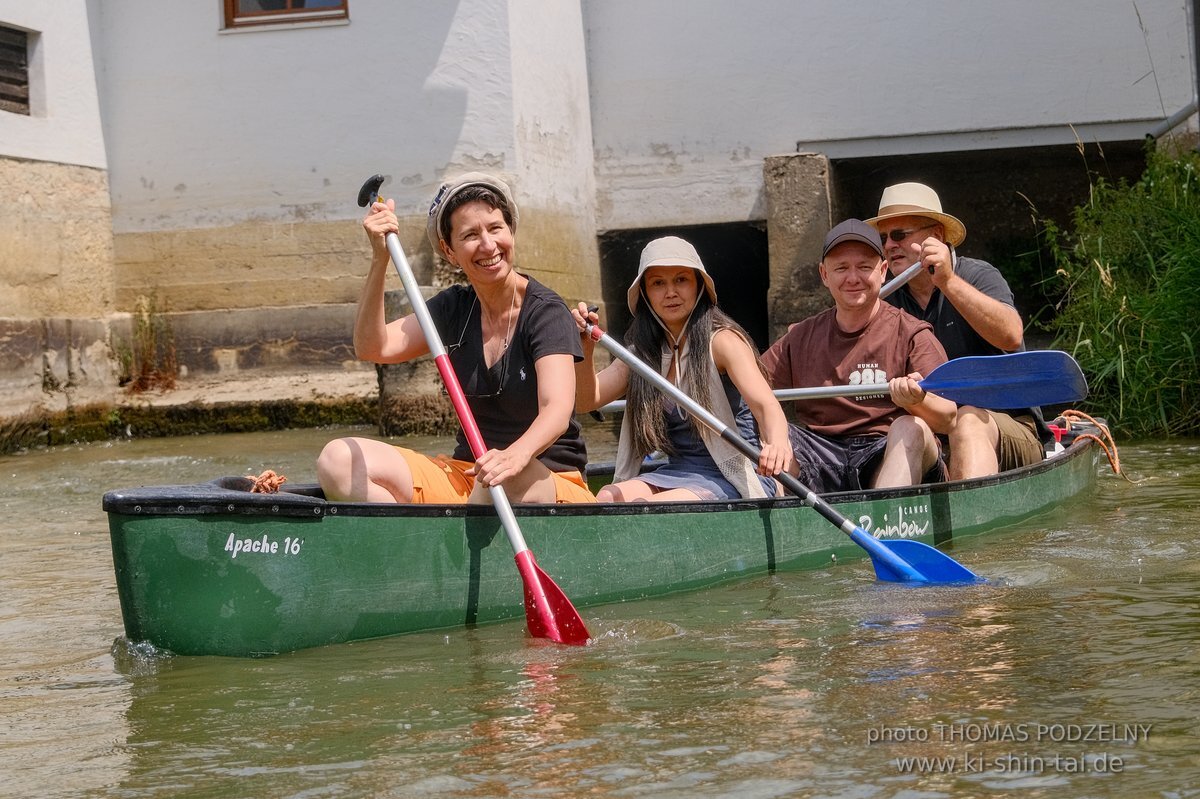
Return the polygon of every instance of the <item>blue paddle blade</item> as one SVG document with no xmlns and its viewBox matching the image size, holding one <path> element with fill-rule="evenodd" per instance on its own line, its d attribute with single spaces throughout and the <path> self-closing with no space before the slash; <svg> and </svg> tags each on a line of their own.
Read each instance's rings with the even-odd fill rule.
<svg viewBox="0 0 1200 799">
<path fill-rule="evenodd" d="M 964 566 L 935 548 L 922 542 L 902 539 L 879 539 L 878 543 L 900 558 L 910 567 L 931 583 L 967 583 L 984 581 Z M 895 577 L 890 567 L 879 559 L 872 557 L 872 562 L 875 567 L 877 577 L 882 580 L 899 581 L 910 581 Z"/>
<path fill-rule="evenodd" d="M 943 553 L 924 543 L 902 539 L 876 539 L 860 527 L 855 527 L 848 534 L 855 542 L 864 548 L 870 557 L 878 579 L 885 581 L 925 584 L 976 582 L 980 579 L 971 571 Z"/>
<path fill-rule="evenodd" d="M 1088 392 L 1086 380 L 1076 361 L 1069 354 L 1060 351 L 1042 350 L 991 356 L 972 356 L 953 359 L 935 369 L 920 385 L 925 390 L 960 404 L 993 409 L 1017 409 L 1079 401 L 1086 397 Z"/>
</svg>

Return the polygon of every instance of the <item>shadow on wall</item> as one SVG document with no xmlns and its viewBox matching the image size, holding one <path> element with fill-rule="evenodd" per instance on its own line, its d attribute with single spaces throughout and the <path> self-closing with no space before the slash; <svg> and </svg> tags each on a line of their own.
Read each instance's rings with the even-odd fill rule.
<svg viewBox="0 0 1200 799">
<path fill-rule="evenodd" d="M 674 235 L 691 242 L 696 248 L 707 270 L 713 277 L 720 307 L 746 329 L 761 350 L 768 346 L 767 299 L 769 280 L 767 234 L 762 225 L 751 223 L 730 223 L 713 225 L 683 226 L 608 232 L 599 237 L 602 293 L 606 308 L 608 331 L 622 341 L 631 320 L 625 293 L 637 273 L 641 251 L 648 242 L 661 236 Z"/>
</svg>

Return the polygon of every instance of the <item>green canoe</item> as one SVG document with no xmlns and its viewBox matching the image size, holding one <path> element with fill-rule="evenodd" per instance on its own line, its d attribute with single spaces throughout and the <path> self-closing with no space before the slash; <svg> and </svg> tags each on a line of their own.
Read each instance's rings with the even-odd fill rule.
<svg viewBox="0 0 1200 799">
<path fill-rule="evenodd" d="M 102 504 L 108 515 L 117 584 L 127 638 L 183 655 L 261 656 L 335 643 L 523 617 L 522 584 L 498 518 L 489 506 L 406 506 L 325 502 L 316 486 L 300 486 L 274 494 L 251 494 L 249 478 L 228 477 L 197 485 L 147 487 L 106 493 Z M 848 568 L 869 569 L 862 550 L 799 499 L 671 504 L 516 506 L 518 523 L 540 566 L 578 608 L 690 590 L 750 575 L 829 566 L 832 558 L 861 560 Z M 826 495 L 833 506 L 878 538 L 910 538 L 941 546 L 959 537 L 994 531 L 1072 501 L 1095 483 L 1097 448 L 1081 440 L 1062 453 L 1039 464 L 982 479 L 896 489 Z"/>
</svg>

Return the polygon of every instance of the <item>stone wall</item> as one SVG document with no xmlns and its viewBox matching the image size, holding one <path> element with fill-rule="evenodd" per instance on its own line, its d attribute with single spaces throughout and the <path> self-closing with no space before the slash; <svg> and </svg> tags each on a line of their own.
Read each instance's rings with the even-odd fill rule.
<svg viewBox="0 0 1200 799">
<path fill-rule="evenodd" d="M 106 172 L 96 168 L 0 157 L 0 275 L 0 391 L 0 406 L 11 408 L 65 401 L 68 391 L 101 392 L 116 385 L 115 366 L 109 341 L 113 309 L 113 254 L 110 205 Z"/>
<path fill-rule="evenodd" d="M 113 311 L 113 242 L 108 180 L 104 170 L 80 166 L 0 157 L 0 284 L 6 288 L 0 295 L 0 318 L 101 317 Z"/>
<path fill-rule="evenodd" d="M 763 177 L 767 203 L 767 221 L 770 279 L 768 300 L 769 340 L 773 341 L 786 332 L 788 325 L 830 307 L 830 294 L 820 281 L 818 269 L 822 242 L 831 225 L 830 213 L 829 162 L 823 155 L 800 153 L 765 158 L 763 169 Z"/>
</svg>

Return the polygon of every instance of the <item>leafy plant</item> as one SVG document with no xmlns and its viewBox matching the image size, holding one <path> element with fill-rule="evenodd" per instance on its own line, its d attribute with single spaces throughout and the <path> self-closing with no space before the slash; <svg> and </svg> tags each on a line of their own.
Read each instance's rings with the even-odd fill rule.
<svg viewBox="0 0 1200 799">
<path fill-rule="evenodd" d="M 1058 346 L 1073 353 L 1088 377 L 1091 393 L 1087 404 L 1091 410 L 1107 416 L 1114 429 L 1132 437 L 1200 434 L 1200 383 L 1197 379 L 1196 310 L 1200 286 L 1200 155 L 1193 151 L 1174 156 L 1151 150 L 1143 176 L 1133 185 L 1112 185 L 1101 179 L 1092 184 L 1089 201 L 1074 210 L 1072 232 L 1063 231 L 1050 221 L 1044 221 L 1044 238 L 1057 266 L 1056 278 L 1064 295 L 1051 326 Z"/>
<path fill-rule="evenodd" d="M 115 348 L 121 371 L 120 382 L 131 392 L 141 392 L 156 388 L 167 390 L 174 388 L 178 371 L 178 364 L 173 329 L 158 307 L 156 297 L 138 296 L 133 319 L 132 340 L 128 346 L 119 342 Z"/>
</svg>

